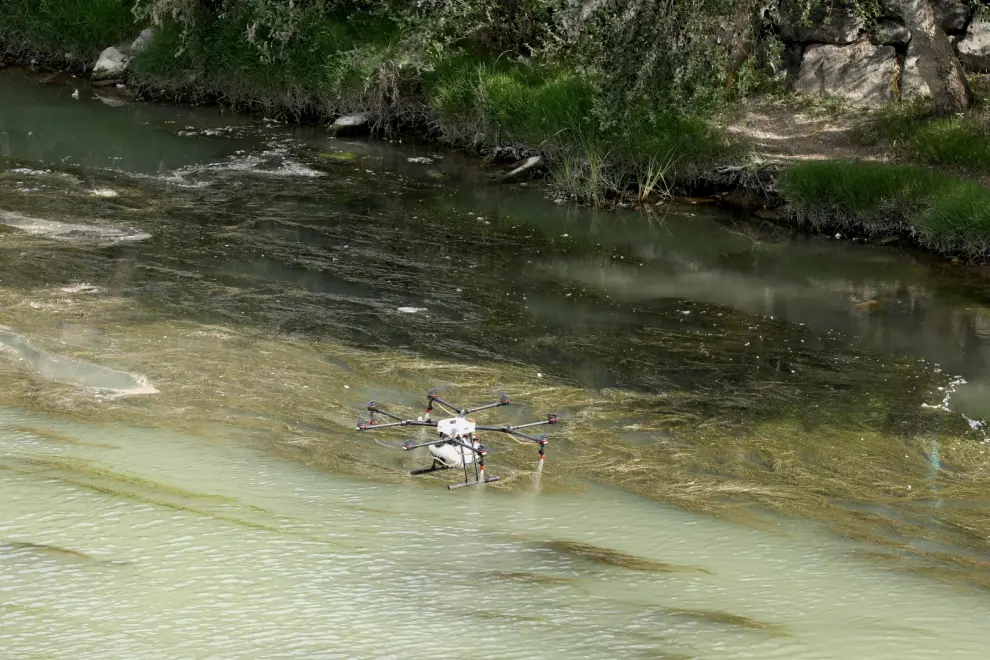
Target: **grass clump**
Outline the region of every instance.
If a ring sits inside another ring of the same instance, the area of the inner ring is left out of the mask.
[[[3,17],[0,21],[0,53],[19,59],[33,58],[44,64],[91,66],[100,52],[108,46],[118,44],[133,36],[134,22],[132,12],[133,0],[6,0],[3,4]]]
[[[557,191],[564,196],[597,203],[632,192],[641,202],[656,194],[666,194],[679,183],[688,183],[729,153],[729,143],[702,118],[680,116],[670,112],[654,113],[643,107],[616,112],[620,120],[605,125],[596,114],[597,90],[591,78],[551,67],[514,62],[494,62],[465,57],[444,63],[429,77],[426,90],[429,106],[438,120],[439,129],[445,140],[488,147],[508,145],[536,149],[548,159]]]
[[[919,166],[857,162],[826,161],[798,163],[784,170],[777,184],[778,190],[790,206],[794,217],[818,231],[840,230],[871,236],[905,234],[922,247],[944,255],[955,255],[972,260],[984,260],[990,257],[990,189],[947,173],[933,171]]]

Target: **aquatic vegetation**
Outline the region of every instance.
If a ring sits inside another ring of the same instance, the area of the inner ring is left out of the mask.
[[[580,542],[559,540],[540,544],[545,548],[558,552],[572,555],[592,560],[600,563],[638,571],[671,573],[672,572],[696,572],[712,574],[707,569],[689,566],[680,566],[639,557],[611,549]]]
[[[491,571],[484,573],[484,578],[490,580],[503,580],[523,582],[528,584],[543,585],[554,585],[569,584],[575,582],[575,578],[559,576],[543,573],[528,571]]]
[[[89,561],[97,561],[96,559],[84,553],[70,549],[50,544],[35,543],[23,541],[0,540],[0,553],[6,548],[10,548],[16,550],[26,550],[43,554],[52,555]]]
[[[750,630],[769,631],[779,632],[782,628],[778,625],[760,621],[744,616],[716,610],[704,610],[669,608],[663,608],[665,613],[680,617],[703,622],[742,628]]]

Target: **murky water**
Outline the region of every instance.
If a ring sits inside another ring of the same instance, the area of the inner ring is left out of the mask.
[[[1,75],[0,149],[0,485],[0,646],[6,657],[589,657],[982,657],[987,640],[990,459],[979,422],[986,415],[988,316],[983,285],[891,250],[793,236],[732,221],[701,205],[673,207],[665,213],[600,213],[557,206],[535,189],[495,186],[469,160],[419,147],[369,144],[208,112],[108,101],[72,79],[37,80],[9,70]],[[417,415],[432,385],[455,400],[481,404],[506,391],[520,406],[482,419],[524,421],[560,412],[542,473],[533,448],[490,437],[490,467],[503,480],[482,490],[446,491],[449,475],[405,476],[427,457],[398,451],[407,434],[360,435],[352,427],[368,399]]]

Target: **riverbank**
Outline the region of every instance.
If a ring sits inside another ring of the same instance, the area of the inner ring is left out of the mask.
[[[987,134],[990,123],[981,106],[965,117],[942,120],[925,119],[923,103],[899,104],[868,112],[837,105],[807,102],[777,93],[775,82],[763,80],[764,92],[703,112],[614,107],[615,115],[603,117],[599,86],[590,75],[551,58],[498,54],[462,44],[440,51],[408,39],[408,26],[387,16],[323,16],[309,25],[293,25],[294,35],[277,54],[246,39],[245,17],[232,13],[191,26],[164,23],[151,38],[134,41],[140,31],[128,0],[64,3],[16,0],[0,33],[0,45],[10,61],[92,75],[94,61],[113,43],[123,63],[118,70],[99,72],[104,84],[125,84],[144,100],[226,105],[241,111],[298,122],[328,124],[346,115],[346,130],[399,139],[413,136],[476,154],[498,168],[497,175],[513,181],[543,176],[557,199],[603,206],[618,204],[651,207],[675,195],[704,196],[746,213],[816,232],[913,245],[943,257],[980,263],[990,257],[990,193],[983,180],[990,171],[990,149],[971,137]],[[982,101],[986,89],[975,87]]]

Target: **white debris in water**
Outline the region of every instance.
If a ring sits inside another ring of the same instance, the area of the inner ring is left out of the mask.
[[[111,198],[119,196],[117,192],[111,189],[103,188],[99,188],[90,191],[90,194],[97,197]]]
[[[94,293],[98,293],[102,290],[95,286],[87,283],[80,283],[67,286],[61,288],[61,291],[67,293],[85,293],[89,294]]]
[[[108,245],[145,240],[152,238],[151,234],[132,229],[124,230],[110,227],[77,223],[69,223],[30,217],[11,212],[0,211],[0,224],[16,228],[26,233],[64,241],[94,240],[103,244]]]
[[[423,308],[403,306],[404,307],[398,307],[396,311],[403,313],[407,313],[411,314],[416,313],[423,311],[427,311],[427,308]]]
[[[423,157],[411,157],[407,158],[407,162],[414,163],[428,164],[433,162],[433,158]]]
[[[14,168],[8,171],[18,174],[35,175],[42,175],[49,174],[52,172],[49,170],[36,170],[29,168]]]

